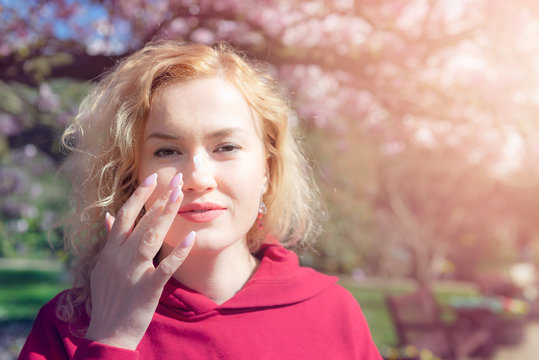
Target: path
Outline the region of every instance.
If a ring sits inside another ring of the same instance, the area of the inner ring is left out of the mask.
[[[523,342],[516,346],[499,347],[497,350],[495,355],[492,360],[530,360],[539,359],[539,322],[531,322],[526,326],[525,333],[525,338]]]

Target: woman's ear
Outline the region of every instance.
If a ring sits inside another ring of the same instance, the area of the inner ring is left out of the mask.
[[[263,194],[265,194],[268,188],[268,182],[269,177],[268,170],[266,170],[266,172],[263,178],[262,193]]]

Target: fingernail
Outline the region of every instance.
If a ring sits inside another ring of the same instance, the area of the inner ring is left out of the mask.
[[[105,215],[105,219],[107,223],[108,222],[110,217],[110,213],[107,211]]]
[[[191,231],[184,239],[181,244],[181,247],[185,248],[189,247],[193,243],[195,239],[196,233],[195,231]]]
[[[150,185],[154,184],[157,178],[157,174],[155,173],[149,176],[142,182],[141,186],[146,187],[150,186]]]
[[[169,189],[173,189],[177,187],[178,187],[179,183],[181,182],[183,177],[182,173],[178,173],[178,174],[174,176],[170,182],[168,187]]]
[[[177,201],[181,192],[181,188],[178,186],[176,186],[176,187],[172,193],[171,194],[169,198],[169,203],[173,203]]]

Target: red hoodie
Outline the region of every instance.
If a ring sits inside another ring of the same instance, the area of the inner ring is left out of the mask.
[[[281,360],[290,359],[342,359],[381,360],[380,355],[372,339],[365,319],[356,301],[347,290],[336,284],[337,278],[321,274],[311,269],[299,266],[297,256],[279,245],[265,245],[258,254],[261,262],[255,274],[235,296],[221,305],[171,279],[166,285],[155,314],[145,335],[135,351],[118,348],[83,339],[83,333],[90,320],[85,316],[75,323],[69,324],[58,319],[55,314],[58,296],[40,310],[30,334],[18,359],[130,359],[150,360],[155,359],[277,359]]]

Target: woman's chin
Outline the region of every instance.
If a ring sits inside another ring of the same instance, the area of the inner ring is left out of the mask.
[[[227,241],[222,238],[216,239],[211,239],[201,236],[200,239],[197,239],[191,251],[191,253],[197,254],[214,253],[220,252],[232,246],[240,245],[241,247],[241,243],[239,240],[235,241]]]
[[[247,248],[245,237],[225,232],[223,229],[205,228],[195,229],[196,233],[195,242],[189,254],[199,254],[220,252],[225,249],[232,247]],[[174,232],[172,227],[162,245],[161,254],[169,254],[174,248],[180,244],[188,233],[189,232]]]

